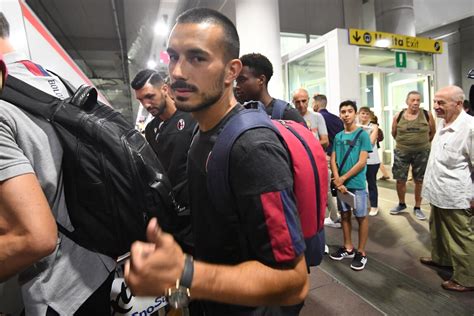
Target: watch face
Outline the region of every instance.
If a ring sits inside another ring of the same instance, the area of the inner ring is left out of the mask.
[[[177,289],[171,289],[171,293],[168,296],[168,301],[171,306],[176,309],[178,308],[187,307],[189,303],[189,298],[190,294],[188,289],[184,287],[181,286]]]

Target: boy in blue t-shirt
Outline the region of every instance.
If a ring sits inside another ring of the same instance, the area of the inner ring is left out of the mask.
[[[343,231],[344,245],[335,252],[330,254],[330,258],[334,260],[341,260],[345,258],[353,258],[351,268],[355,270],[360,270],[364,269],[367,259],[365,247],[368,237],[367,201],[366,182],[366,162],[368,157],[368,153],[372,151],[369,134],[363,130],[360,134],[361,128],[356,126],[356,119],[357,107],[355,102],[351,101],[345,101],[340,104],[340,117],[344,124],[344,130],[335,135],[331,160],[331,168],[333,176],[332,180],[334,184],[341,193],[351,192],[356,195],[355,206],[352,210],[358,221],[359,225],[359,246],[358,251],[354,249],[351,237],[351,206],[337,198],[338,209],[341,213],[341,219]],[[339,169],[348,150],[350,151],[341,171]],[[352,150],[349,146],[354,143]]]

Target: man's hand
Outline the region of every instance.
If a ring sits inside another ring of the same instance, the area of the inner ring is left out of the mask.
[[[131,246],[130,259],[125,266],[125,280],[134,295],[145,296],[158,296],[163,295],[168,288],[174,287],[178,278],[180,278],[184,267],[185,256],[181,249],[170,234],[163,232],[159,226],[156,219],[154,217],[150,222],[147,228],[147,238],[149,243],[140,242],[138,241]]]
[[[342,186],[346,180],[347,179],[343,176],[339,177],[334,177],[334,180],[333,181],[336,187]]]
[[[343,185],[341,185],[336,188],[342,193],[347,193],[348,191],[348,189]]]

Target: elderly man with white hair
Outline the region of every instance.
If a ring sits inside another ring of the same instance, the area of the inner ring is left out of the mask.
[[[423,185],[422,196],[430,202],[431,206],[430,228],[432,245],[431,257],[420,257],[421,263],[436,266],[452,267],[453,273],[451,279],[442,283],[443,289],[461,292],[474,291],[474,219],[473,215],[474,199],[473,169],[474,161],[474,118],[463,112],[463,102],[465,97],[462,89],[456,86],[447,86],[436,92],[434,100],[434,109],[438,118],[441,118],[436,134],[433,140]]]

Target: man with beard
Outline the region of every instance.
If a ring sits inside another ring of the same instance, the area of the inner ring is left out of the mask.
[[[188,156],[188,172],[191,208],[195,241],[195,259],[184,253],[169,234],[163,233],[154,219],[150,222],[147,232],[149,243],[137,242],[132,246],[130,259],[125,268],[127,283],[136,295],[154,295],[166,292],[172,306],[184,307],[188,298],[199,300],[206,315],[297,315],[281,306],[299,304],[307,295],[309,284],[304,255],[305,246],[292,189],[293,182],[288,153],[272,130],[261,128],[248,130],[237,139],[230,153],[229,162],[229,184],[236,202],[225,208],[217,208],[211,199],[207,187],[207,162],[211,159],[213,146],[219,133],[230,118],[243,108],[235,100],[233,93],[233,83],[242,67],[239,57],[239,39],[235,27],[229,19],[218,12],[204,8],[190,9],[179,16],[169,38],[168,51],[170,58],[169,68],[176,105],[180,110],[191,112],[199,124],[199,132],[195,137]]]
[[[240,57],[243,66],[242,70],[236,80],[236,86],[235,90],[237,98],[239,102],[258,101],[262,102],[268,115],[272,116],[273,119],[291,120],[305,124],[305,121],[296,109],[290,107],[290,106],[287,102],[271,97],[268,91],[268,84],[273,74],[273,68],[271,62],[264,55],[256,53],[247,54]],[[286,103],[286,107],[281,117],[275,116],[273,112],[275,105],[278,101]]]
[[[155,118],[145,127],[145,136],[148,142],[152,147],[163,166],[175,191],[177,201],[183,209],[189,206],[186,169],[187,154],[191,143],[193,133],[196,123],[190,114],[176,109],[175,103],[169,94],[169,86],[163,79],[159,73],[150,69],[146,69],[139,72],[130,84],[135,91],[136,98],[142,105]],[[189,212],[184,211],[177,216],[171,219],[171,225],[173,229],[173,234],[185,251],[189,252],[192,251],[192,236]]]

